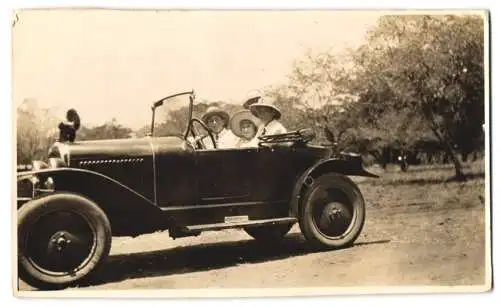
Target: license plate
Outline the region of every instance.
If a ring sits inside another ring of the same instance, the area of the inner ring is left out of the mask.
[[[249,220],[248,216],[227,216],[229,217],[225,217],[225,223],[235,223],[244,222]]]

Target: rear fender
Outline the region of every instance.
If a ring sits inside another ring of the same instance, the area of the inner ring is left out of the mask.
[[[160,226],[159,222],[162,211],[155,205],[153,201],[136,192],[132,189],[111,178],[95,172],[87,170],[68,168],[61,168],[57,169],[47,169],[18,173],[18,188],[20,187],[20,182],[25,182],[31,178],[37,177],[36,182],[43,183],[51,177],[55,188],[49,189],[40,189],[33,197],[38,199],[50,194],[62,192],[68,192],[80,195],[91,200],[101,207],[108,217],[110,221],[114,235],[131,235],[151,231],[155,228]],[[24,195],[20,195],[19,189],[18,189],[18,207],[25,203],[29,197],[24,190]],[[19,201],[22,196],[21,203]]]
[[[379,176],[365,170],[360,157],[355,156],[344,159],[330,159],[322,160],[306,170],[296,181],[292,194],[290,209],[291,216],[298,217],[301,198],[306,188],[313,184],[315,178],[327,173],[335,173],[350,176],[358,176],[378,178]]]

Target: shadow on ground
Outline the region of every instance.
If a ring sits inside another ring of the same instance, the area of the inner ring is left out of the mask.
[[[110,256],[97,276],[85,284],[81,284],[80,287],[116,282],[129,279],[161,276],[205,271],[235,266],[246,263],[256,263],[282,259],[307,254],[322,252],[332,252],[313,249],[305,240],[301,234],[290,234],[284,240],[268,245],[252,240],[245,240],[233,242],[225,242],[184,247],[139,253],[116,255]],[[382,244],[390,242],[389,240],[355,243],[356,246],[375,244]]]

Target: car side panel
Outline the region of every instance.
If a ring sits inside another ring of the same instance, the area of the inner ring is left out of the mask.
[[[291,148],[285,147],[268,148],[262,147],[258,151],[256,162],[254,168],[254,185],[252,197],[252,200],[271,201],[280,201],[287,200],[293,187],[294,177],[295,171],[293,163],[293,152]]]
[[[258,152],[256,148],[245,149],[241,148],[235,148],[233,149],[201,150],[196,152],[197,160],[197,173],[199,192],[199,201],[200,205],[205,205],[217,203],[227,203],[248,201],[252,192],[252,188],[255,180],[255,169],[257,165]]]
[[[48,176],[53,179],[55,186],[55,192],[50,192],[46,191],[36,197],[42,197],[47,194],[62,192],[72,192],[83,196],[93,201],[101,207],[108,217],[111,223],[113,234],[117,236],[126,235],[133,235],[151,232],[157,229],[166,227],[163,217],[162,211],[149,199],[110,177],[87,170],[66,168],[48,169],[22,174],[26,176],[36,175],[43,183]]]

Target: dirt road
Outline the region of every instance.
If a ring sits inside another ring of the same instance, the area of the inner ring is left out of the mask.
[[[230,230],[218,232],[207,232],[198,237],[171,240],[166,232],[146,235],[135,238],[118,238],[114,240],[110,257],[99,277],[81,290],[130,289],[226,288],[364,286],[409,285],[461,285],[484,284],[485,271],[484,199],[480,199],[484,188],[484,180],[478,180],[465,184],[423,184],[405,183],[399,186],[390,183],[379,185],[360,185],[366,197],[369,201],[365,228],[353,247],[332,251],[314,251],[310,249],[296,226],[282,242],[269,246],[259,244],[242,231]],[[20,290],[31,289],[21,281]]]

